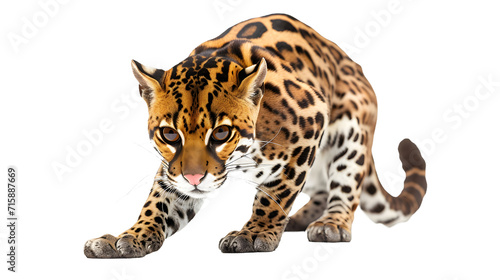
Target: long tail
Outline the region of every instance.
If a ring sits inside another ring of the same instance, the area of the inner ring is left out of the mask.
[[[399,153],[403,168],[406,173],[406,178],[404,182],[404,188],[400,195],[396,197],[391,196],[383,187],[378,178],[372,158],[372,160],[368,174],[363,183],[363,188],[360,200],[360,206],[373,221],[377,223],[381,223],[387,226],[392,226],[398,223],[406,221],[417,211],[421,204],[427,188],[425,173],[426,164],[420,153],[416,145],[408,139],[404,139],[399,145]]]

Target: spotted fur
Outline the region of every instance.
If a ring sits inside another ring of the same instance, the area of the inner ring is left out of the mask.
[[[400,156],[406,175],[404,189],[398,197],[392,197],[382,187],[377,177],[371,151],[377,115],[377,103],[375,95],[360,66],[351,60],[338,46],[324,38],[308,26],[288,15],[277,14],[242,22],[228,29],[219,36],[200,45],[184,60],[167,71],[147,67],[133,61],[131,66],[149,110],[149,136],[154,147],[163,159],[150,194],[135,225],[117,237],[107,235],[88,241],[85,246],[85,256],[92,258],[139,257],[159,249],[164,240],[181,229],[195,216],[207,194],[223,185],[229,175],[251,182],[257,189],[250,220],[240,230],[231,232],[220,240],[219,247],[222,252],[258,252],[275,250],[285,229],[291,231],[306,230],[309,241],[338,242],[351,240],[351,225],[358,204],[374,221],[389,225],[406,220],[419,208],[426,190],[425,163],[415,145],[405,138],[400,145]],[[312,199],[292,217],[287,217],[295,199],[302,190]]]

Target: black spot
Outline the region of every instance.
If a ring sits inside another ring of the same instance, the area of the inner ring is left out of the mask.
[[[264,87],[265,93],[266,95],[268,91],[269,92],[272,92],[273,94],[280,95],[280,91],[279,87],[276,86],[271,83],[267,82],[266,82]]]
[[[281,132],[283,132],[283,134],[285,137],[285,139],[288,139],[290,137],[290,133],[288,129],[283,127],[281,128]]]
[[[315,117],[315,120],[319,127],[323,127],[324,123],[324,116],[319,112],[318,112]]]
[[[354,158],[357,153],[357,151],[355,150],[352,152],[351,153],[348,157],[347,159],[349,160],[353,158]]]
[[[264,186],[269,187],[275,187],[281,183],[283,181],[280,179],[279,179],[269,182],[263,184]]]
[[[269,51],[273,56],[277,56],[281,59],[284,60],[284,57],[275,49],[271,46],[266,46],[265,49]]]
[[[348,135],[348,140],[350,140],[350,139],[353,135],[354,131],[353,127],[352,129],[351,127]]]
[[[342,192],[346,193],[350,193],[352,190],[352,188],[348,186],[344,186],[341,188]]]
[[[171,218],[167,218],[166,221],[167,226],[170,227],[174,227],[175,225],[175,221]]]
[[[297,120],[298,120],[297,116],[293,108],[288,106],[288,102],[284,99],[282,99],[281,103],[283,106],[283,107],[287,108],[288,113],[292,116],[294,125],[297,124]],[[285,119],[286,121],[286,118]]]
[[[289,199],[285,205],[285,209],[287,209],[291,206],[299,192],[295,192]]]
[[[328,204],[329,202],[329,204],[335,201],[341,201],[342,199],[338,196],[332,196],[333,197],[329,200]]]
[[[356,164],[361,165],[363,165],[365,160],[364,159],[364,155],[361,155],[356,162]]]
[[[354,136],[353,142],[356,142],[359,138],[359,133],[355,133],[357,134]]]
[[[288,43],[281,41],[276,43],[276,47],[278,50],[278,51],[282,52],[286,50],[287,51],[293,51],[293,49]]]
[[[256,209],[256,215],[260,216],[264,216],[265,215],[265,211],[264,211],[261,209]]]
[[[267,198],[263,197],[260,199],[260,203],[265,206],[269,206],[270,204],[270,202]]]
[[[190,208],[191,209],[188,209],[186,213],[188,218],[188,221],[191,221],[195,215],[196,214],[194,210]]]
[[[143,207],[145,208],[149,206],[151,203],[151,201],[147,201],[144,205]]]
[[[334,158],[334,162],[336,161],[346,154],[348,149],[346,147],[344,150],[337,154]]]
[[[304,171],[300,173],[295,182],[295,185],[298,186],[302,184],[305,178],[306,174],[306,172]]]
[[[273,173],[277,172],[280,167],[281,167],[281,164],[276,164],[272,169],[272,173]]]
[[[385,208],[385,206],[384,205],[379,203],[380,204],[376,204],[373,208],[369,210],[372,213],[381,213]]]
[[[254,39],[259,38],[267,31],[267,28],[260,22],[253,22],[255,23],[250,23],[246,25],[240,30],[236,36],[238,37],[236,38]]]
[[[354,74],[354,70],[351,66],[345,65],[341,68],[342,73],[346,75],[352,75]]]
[[[311,166],[314,161],[315,157],[315,152],[316,148],[314,145],[313,148],[312,147],[311,152],[309,156],[308,165]]]
[[[300,166],[306,162],[309,156],[310,147],[306,147],[302,152],[300,156],[298,157],[297,161],[297,165]]]
[[[277,19],[273,19],[275,20],[271,20],[272,24],[272,28],[277,31],[284,31],[297,32],[297,30],[290,22],[283,20]]]
[[[340,134],[338,142],[338,148],[342,147],[342,146],[344,142],[344,138],[345,138],[343,134]]]
[[[346,169],[347,166],[342,164],[341,164],[337,166],[337,171],[341,171],[345,169]]]
[[[162,218],[157,216],[157,217],[154,218],[154,221],[159,224],[163,225],[163,219]]]
[[[290,73],[292,72],[292,69],[288,67],[288,66],[283,63],[281,65],[284,70]]]
[[[279,213],[276,209],[275,211],[270,212],[268,216],[269,219],[271,219],[277,216]]]
[[[236,151],[238,151],[242,153],[246,153],[248,151],[249,147],[250,146],[245,146],[243,145],[238,147],[237,146]]]
[[[314,135],[314,130],[309,130],[305,132],[304,137],[306,139],[311,139]]]
[[[367,188],[366,186],[366,190],[370,195],[374,195],[375,194],[377,190],[375,186],[372,184],[370,184]]]
[[[356,188],[356,190],[359,189],[364,178],[364,174],[362,177],[359,173],[355,175],[355,179],[357,183]]]
[[[152,211],[151,210],[147,210],[145,213],[145,216],[151,216],[152,215]]]
[[[184,218],[184,214],[180,209],[176,209],[176,212],[180,219],[183,219]]]
[[[293,152],[292,153],[292,157],[295,157],[296,156],[301,152],[302,148],[303,147],[298,146],[300,147],[295,148]]]
[[[157,209],[168,214],[168,209],[167,205],[162,202],[160,202],[156,203],[156,205]]]
[[[339,187],[340,184],[338,182],[332,181],[330,184],[330,190],[332,190],[338,187]]]
[[[286,121],[286,115],[285,115],[279,110],[270,105],[264,101],[262,104],[263,108],[276,115],[280,115],[284,121],[285,119]]]
[[[282,200],[283,199],[289,196],[291,192],[290,189],[287,189],[281,193],[277,195],[278,199]]]
[[[292,179],[295,177],[295,169],[291,167],[287,167],[285,171],[285,176],[286,174],[287,178],[291,180]]]
[[[220,82],[226,82],[228,81],[229,67],[231,63],[229,62],[231,61],[223,61],[223,65],[221,69],[221,72],[216,74],[216,79]],[[211,111],[210,109],[207,111]]]
[[[158,183],[163,190],[169,191],[170,189],[164,181],[158,181]]]

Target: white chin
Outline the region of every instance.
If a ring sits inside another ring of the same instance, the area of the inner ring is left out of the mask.
[[[189,196],[195,198],[206,198],[210,192],[195,190],[191,191],[190,191],[186,194]]]

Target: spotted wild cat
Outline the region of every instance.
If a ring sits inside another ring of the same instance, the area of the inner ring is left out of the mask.
[[[133,72],[139,83],[140,93],[146,102],[149,110],[148,128],[151,142],[163,159],[156,175],[154,185],[135,225],[117,237],[107,235],[87,241],[84,251],[88,258],[118,258],[141,257],[160,248],[165,239],[182,229],[199,211],[205,195],[222,186],[229,172],[254,183],[257,189],[250,220],[239,230],[233,231],[220,240],[219,247],[222,252],[262,252],[275,250],[284,231],[307,231],[308,240],[315,242],[347,242],[351,240],[351,224],[358,205],[375,221],[390,226],[406,220],[418,210],[426,190],[425,163],[415,145],[405,138],[398,147],[406,175],[403,192],[396,198],[386,192],[378,180],[371,152],[377,115],[377,102],[374,92],[359,66],[354,62],[335,44],[324,38],[310,27],[288,15],[275,14],[238,23],[219,36],[200,45],[184,60],[167,71],[146,67],[133,60]],[[301,191],[309,195],[311,200],[291,218],[287,217],[295,199]]]

